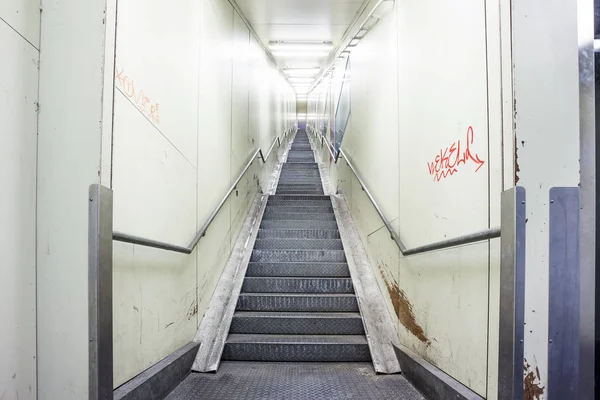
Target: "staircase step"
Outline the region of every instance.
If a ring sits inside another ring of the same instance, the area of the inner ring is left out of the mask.
[[[343,250],[303,250],[281,249],[253,249],[250,261],[257,262],[346,262],[345,254]]]
[[[336,229],[319,230],[315,229],[297,230],[275,229],[259,229],[258,234],[258,239],[277,238],[287,238],[310,239],[339,239],[340,237],[339,231]]]
[[[278,212],[268,211],[263,214],[263,220],[274,220],[272,219],[281,220],[308,220],[331,221],[335,221],[335,215],[332,213],[328,214],[320,213],[306,213],[298,212],[298,213],[290,211],[288,212]]]
[[[271,196],[267,203],[267,207],[271,206],[276,207],[284,207],[289,206],[290,208],[301,207],[331,207],[331,201],[329,200],[279,200],[272,198],[275,196]]]
[[[276,263],[268,262],[249,262],[246,277],[350,277],[349,269],[346,263],[313,263],[291,262]]]
[[[258,238],[255,243],[254,249],[282,249],[303,250],[307,249],[314,250],[343,250],[342,240],[338,239],[295,239],[273,238],[266,239]]]
[[[258,312],[238,311],[234,314],[229,333],[261,334],[314,335],[364,335],[364,329],[360,313],[311,313],[289,312]]]
[[[301,213],[309,213],[313,214],[318,213],[324,213],[333,214],[333,209],[331,205],[327,206],[301,206],[283,205],[279,204],[275,205],[269,205],[268,203],[265,212],[286,213],[284,212]]]
[[[278,191],[279,194],[294,195],[319,195],[324,193],[324,191],[322,190],[281,190],[283,191]]]
[[[359,312],[356,298],[354,294],[299,294],[289,293],[285,294],[275,293],[240,293],[238,300],[236,310],[243,311],[278,311],[301,312]]]
[[[309,277],[246,277],[243,283],[242,292],[259,293],[345,293],[350,294],[354,292],[351,278]]]
[[[222,357],[223,360],[234,361],[311,362],[367,362],[371,360],[369,349],[365,336],[361,335],[265,335],[240,334],[230,334],[227,339]]]
[[[332,220],[328,221],[318,220],[263,220],[261,223],[260,228],[265,229],[337,229],[337,222]]]
[[[269,196],[269,201],[278,201],[276,202],[284,201],[282,202],[289,201],[329,201],[329,204],[331,204],[330,196],[324,195],[301,196],[278,195],[277,194]]]

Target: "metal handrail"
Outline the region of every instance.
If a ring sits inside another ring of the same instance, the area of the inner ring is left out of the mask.
[[[186,254],[191,254],[200,240],[206,233],[209,227],[229,197],[236,188],[238,184],[257,157],[266,163],[276,143],[280,148],[282,141],[278,135],[274,140],[265,156],[260,148],[255,151],[242,171],[225,195],[187,247],[180,246],[119,232],[113,231],[113,240],[128,243],[165,250]],[[287,129],[282,136],[286,137],[290,133]]]
[[[341,147],[334,156],[331,144],[325,136],[310,126],[308,127],[313,133],[321,137],[321,144],[325,143],[335,163],[336,163],[340,155],[346,160],[346,162],[361,186],[361,187],[373,205],[376,211],[391,235],[391,239],[395,242],[401,253],[405,256],[413,255],[473,243],[500,237],[501,233],[500,227],[496,227],[446,240],[440,241],[425,245],[409,249],[403,244],[399,235],[393,228],[390,222],[384,215],[378,204],[366,186],[364,182]]]

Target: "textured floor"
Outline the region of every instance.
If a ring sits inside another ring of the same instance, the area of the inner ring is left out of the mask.
[[[376,375],[370,363],[277,363],[255,362],[222,362],[218,372],[214,374],[202,373],[192,373],[166,398],[170,400],[182,400],[203,399],[212,400],[265,399],[298,400],[371,399],[383,400],[402,399],[412,400],[425,399],[400,375]]]

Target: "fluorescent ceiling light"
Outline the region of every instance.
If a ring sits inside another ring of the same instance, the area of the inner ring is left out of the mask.
[[[329,53],[324,51],[316,51],[310,52],[302,51],[304,52],[284,51],[277,51],[272,53],[274,57],[300,58],[306,58],[325,57],[329,55]]]
[[[362,39],[367,33],[368,32],[367,29],[361,29],[355,36],[355,38]]]
[[[312,76],[317,74],[320,70],[320,68],[289,68],[291,69],[286,69],[285,68],[284,73],[290,76]]]
[[[293,83],[312,83],[314,80],[314,78],[310,77],[289,77],[289,81]]]
[[[273,42],[269,44],[269,49],[276,51],[276,50],[285,51],[330,51],[333,47],[333,43],[313,42],[314,43],[306,42]]]

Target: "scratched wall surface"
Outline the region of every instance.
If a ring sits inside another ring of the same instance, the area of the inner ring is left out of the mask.
[[[36,263],[35,254],[36,232],[36,160],[38,80],[39,5],[37,1],[11,0],[0,3],[0,52],[3,56],[0,63],[0,177],[3,187],[0,203],[0,302],[0,338],[0,352],[2,361],[0,365],[0,399],[36,399],[36,290],[35,285]]]
[[[505,186],[511,187],[510,179],[502,180],[505,173],[513,173],[511,164],[503,159],[503,137],[513,135],[505,107],[511,104],[510,78],[500,66],[510,67],[509,33],[500,34],[500,2],[489,0],[485,3],[470,1],[449,5],[430,0],[422,2],[397,2],[394,10],[385,16],[351,52],[351,116],[342,147],[406,246],[410,248],[471,233],[499,225],[500,194]],[[408,257],[401,255],[364,192],[344,161],[331,165],[324,150],[321,157],[330,165],[329,176],[334,189],[344,194],[391,314],[397,318],[399,340],[456,379],[487,398],[496,398],[497,358],[499,240]],[[326,115],[320,111],[319,88],[309,96],[309,111],[317,114],[311,124],[317,125]],[[463,24],[466,14],[470,22]]]
[[[186,246],[221,200],[257,148],[267,149],[275,137],[291,126],[291,120],[284,119],[284,110],[291,107],[290,90],[227,0],[194,1],[186,0],[174,6],[163,2],[134,0],[118,4],[118,18],[114,131],[112,145],[112,187],[114,191],[114,225],[116,230]],[[182,255],[119,243],[114,246],[115,387],[121,384],[192,340],[236,239],[254,195],[266,186],[276,159],[273,155],[265,166],[256,161],[241,180],[218,214],[192,256]]]

